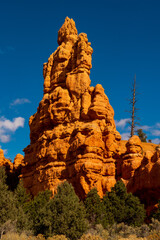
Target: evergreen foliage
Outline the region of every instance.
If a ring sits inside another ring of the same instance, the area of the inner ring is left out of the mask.
[[[36,235],[40,234],[44,234],[46,236],[51,233],[51,228],[50,215],[51,213],[49,212],[47,207],[48,207],[49,202],[52,195],[52,192],[48,190],[41,192],[36,196],[35,196],[33,200],[28,202],[24,207],[25,207],[25,212],[28,216],[30,221],[30,227],[34,233]],[[22,201],[22,198],[21,199]]]
[[[87,195],[87,196],[84,203],[85,205],[86,210],[87,214],[87,217],[92,227],[93,227],[97,224],[101,224],[104,228],[105,227],[111,222],[109,214],[107,217],[105,210],[105,206],[99,196],[96,188],[93,188]]]
[[[152,218],[157,219],[159,222],[160,220],[160,199],[158,203],[158,207],[157,212],[156,210],[153,214],[152,212]]]
[[[103,200],[106,207],[106,214],[113,214],[114,220],[117,224],[118,223],[124,222],[126,224],[135,226],[139,226],[144,223],[145,213],[144,205],[140,203],[140,200],[132,194],[131,193],[127,194],[126,188],[123,182],[122,181],[118,181],[112,189],[111,192],[107,192]]]
[[[15,206],[15,202],[16,202],[15,198],[12,192],[8,190],[8,187],[6,183],[6,179],[5,168],[1,167],[3,168],[0,168],[0,225],[2,225],[9,220],[14,221],[17,214],[17,210]]]
[[[61,234],[65,235],[71,239],[78,239],[84,232],[87,228],[86,216],[86,212],[83,204],[75,193],[73,186],[67,182],[64,182],[58,186],[57,193],[53,199],[51,199],[49,208],[52,213],[51,221],[52,223],[53,230],[55,234]]]
[[[31,200],[31,198],[26,192],[21,181],[20,182],[14,192],[10,191],[6,183],[5,168],[0,168],[0,235],[14,228],[20,234],[24,231],[32,231],[36,235],[43,234],[43,236],[53,238],[54,235],[63,235],[72,240],[79,239],[89,227],[89,222],[92,229],[96,229],[96,226],[103,226],[104,229],[108,229],[108,225],[118,224],[123,222],[128,225],[135,226],[139,226],[144,222],[145,214],[144,207],[140,202],[138,198],[127,192],[125,186],[122,181],[118,181],[112,189],[111,192],[107,192],[103,199],[100,198],[95,188],[88,193],[84,203],[80,202],[79,198],[75,193],[73,186],[67,182],[64,182],[58,186],[56,195],[52,198],[52,192],[48,190],[40,193]],[[160,207],[154,217],[160,220]]]
[[[147,136],[143,131],[142,129],[138,129],[137,132],[138,136],[142,142],[147,142]]]

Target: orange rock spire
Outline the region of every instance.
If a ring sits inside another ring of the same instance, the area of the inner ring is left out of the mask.
[[[110,189],[115,183],[115,161],[118,150],[118,145],[121,138],[115,127],[114,118],[114,112],[104,91],[103,87],[99,84],[95,87],[90,87],[91,82],[90,77],[91,62],[93,49],[88,41],[87,35],[84,33],[77,34],[77,30],[75,26],[75,22],[67,17],[64,22],[58,33],[58,42],[59,46],[55,52],[50,55],[48,62],[44,64],[43,72],[44,80],[44,95],[35,114],[29,119],[31,144],[25,150],[24,166],[22,173],[25,187],[34,195],[45,189],[50,189],[54,192],[58,184],[66,179],[73,184],[78,195],[82,198],[86,195],[91,188],[96,187],[101,197],[105,191]]]

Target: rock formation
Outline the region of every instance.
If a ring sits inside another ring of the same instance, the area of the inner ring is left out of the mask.
[[[24,150],[25,154],[25,158],[20,160],[20,165],[17,159],[15,159],[14,168],[22,168],[21,177],[27,190],[34,196],[40,191],[49,189],[55,192],[58,184],[66,180],[70,182],[74,187],[77,194],[83,199],[92,187],[96,187],[101,198],[105,192],[111,189],[118,179],[122,179],[127,186],[127,190],[139,196],[147,206],[153,207],[160,197],[160,147],[152,147],[152,150],[146,151],[143,144],[137,136],[133,136],[125,145],[116,129],[114,119],[114,112],[111,106],[102,86],[98,84],[94,87],[90,87],[91,81],[90,79],[91,59],[93,51],[85,33],[78,34],[73,20],[67,17],[64,22],[58,33],[58,47],[56,51],[50,55],[48,62],[44,64],[43,70],[44,82],[44,94],[43,98],[39,104],[37,111],[29,120],[31,143]],[[148,142],[147,149],[150,146]]]
[[[134,162],[138,165],[135,168],[135,170],[133,175],[129,180],[127,184],[127,187],[128,191],[133,193],[139,197],[144,203],[147,207],[148,213],[153,210],[157,202],[160,198],[160,146],[157,146],[154,152],[150,151],[147,151],[143,153],[143,157],[141,162],[138,160],[136,158]]]
[[[24,149],[25,154],[24,163],[25,164],[22,170],[22,177],[24,182],[24,186],[29,190],[32,195],[36,195],[40,191],[47,189],[51,189],[54,193],[58,184],[66,179],[73,184],[78,195],[82,198],[86,195],[91,188],[97,187],[100,197],[116,183],[115,177],[116,173],[115,161],[119,155],[119,143],[121,139],[120,135],[116,130],[114,119],[114,112],[104,91],[103,87],[99,84],[94,87],[90,87],[91,81],[89,75],[90,75],[92,50],[91,45],[85,33],[78,34],[73,20],[67,17],[64,22],[58,33],[58,42],[59,46],[55,52],[50,55],[48,62],[44,64],[43,70],[44,82],[44,95],[35,114],[31,116],[29,122],[31,144]]]
[[[6,169],[6,171],[12,171],[13,169],[13,164],[10,160],[5,158],[4,155],[4,153],[2,149],[0,149],[0,167],[5,167]]]
[[[122,179],[126,186],[128,192],[132,192],[133,194],[138,196],[145,205],[147,209],[148,215],[154,209],[157,203],[160,198],[160,145],[145,143],[141,142],[138,136],[133,136],[126,142],[125,147],[122,144],[124,144],[124,141],[121,141],[121,147],[120,145],[121,151],[120,157],[117,163],[116,167],[117,173],[116,180]]]
[[[14,160],[14,162],[11,162],[11,160],[5,158],[4,155],[3,151],[4,150],[0,149],[0,167],[5,167],[7,178],[6,180],[9,187],[9,189],[14,190],[16,188],[19,181],[19,176],[20,176],[23,164],[23,162],[24,156],[20,154],[17,154]]]

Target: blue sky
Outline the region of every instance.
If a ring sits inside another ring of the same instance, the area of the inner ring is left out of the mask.
[[[13,160],[17,153],[23,153],[22,149],[30,143],[28,121],[30,116],[36,112],[39,103],[43,95],[43,74],[42,76],[43,63],[47,61],[49,56],[57,47],[57,33],[64,21],[66,16],[74,19],[78,32],[86,32],[93,48],[91,77],[92,87],[99,83],[103,86],[112,106],[114,108],[117,127],[123,138],[127,138],[129,131],[127,122],[130,117],[126,110],[129,110],[130,106],[127,100],[131,97],[131,89],[135,72],[137,79],[137,91],[139,92],[137,106],[140,109],[137,114],[140,118],[141,127],[146,133],[149,139],[156,143],[160,143],[160,110],[159,106],[160,84],[160,0],[124,0],[74,1],[64,0],[58,1],[48,0],[44,1],[40,0],[8,0],[0,2],[0,73],[1,79],[0,110],[0,147],[5,150],[5,156]]]

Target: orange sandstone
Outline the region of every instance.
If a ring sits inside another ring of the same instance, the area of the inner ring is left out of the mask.
[[[22,171],[22,176],[25,186],[34,196],[40,191],[47,189],[51,189],[54,193],[58,184],[63,181],[66,180],[72,183],[77,193],[81,198],[85,197],[92,187],[97,187],[100,197],[115,184],[116,180],[115,178],[116,172],[115,162],[118,156],[119,149],[120,135],[116,130],[114,119],[114,112],[104,91],[103,87],[99,84],[91,88],[90,71],[92,66],[91,62],[93,50],[85,32],[78,35],[74,20],[67,18],[58,33],[58,42],[59,46],[55,52],[50,55],[48,62],[44,64],[43,72],[44,80],[44,95],[35,114],[29,119],[31,144],[24,149],[25,153],[24,164]]]
[[[50,55],[48,62],[44,64],[43,70],[44,82],[44,95],[39,105],[35,114],[31,116],[29,122],[31,143],[24,150],[25,154],[25,158],[19,161],[15,159],[14,168],[20,164],[22,171],[21,176],[27,189],[32,195],[36,195],[40,191],[49,189],[55,192],[58,184],[66,180],[70,182],[74,187],[77,194],[83,199],[92,187],[96,187],[100,196],[113,187],[117,180],[122,179],[126,185],[127,190],[139,196],[144,202],[148,206],[152,208],[160,197],[160,148],[155,149],[155,145],[141,143],[140,139],[136,136],[131,137],[128,142],[121,141],[121,136],[116,130],[114,119],[114,112],[111,106],[102,86],[98,84],[94,87],[90,86],[91,82],[90,77],[91,62],[93,50],[85,32],[78,35],[75,22],[67,17],[64,22],[58,33],[58,47],[56,51]]]

